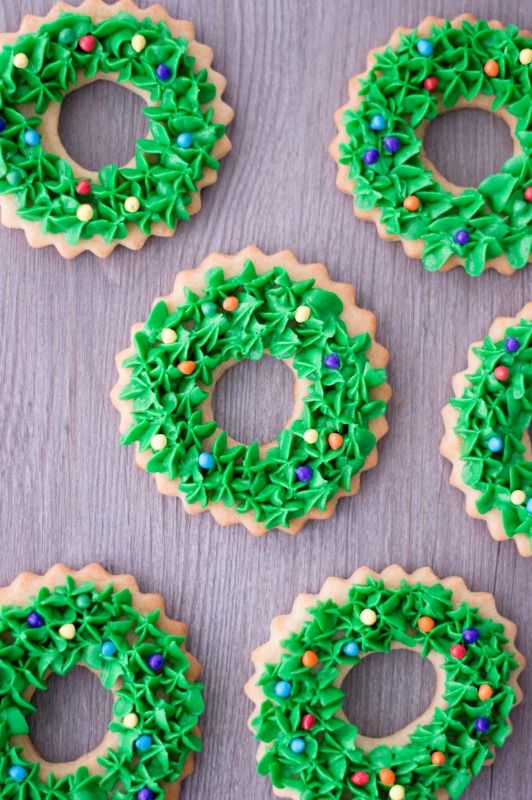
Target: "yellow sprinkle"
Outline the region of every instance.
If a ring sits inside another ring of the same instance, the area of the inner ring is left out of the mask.
[[[19,69],[23,69],[27,68],[29,64],[29,60],[26,54],[23,53],[19,53],[14,56],[13,63],[15,67]]]
[[[372,609],[366,608],[361,612],[360,616],[360,620],[364,625],[371,626],[375,624],[377,620],[377,616],[376,612]]]
[[[404,800],[405,796],[405,790],[403,786],[396,784],[390,790],[389,794],[390,800]]]
[[[167,444],[167,437],[163,434],[158,434],[153,436],[151,440],[151,448],[156,451],[159,451],[165,448]]]
[[[520,63],[524,65],[528,65],[532,63],[532,48],[526,48],[521,51],[519,55],[519,59]]]
[[[161,339],[164,344],[170,344],[174,343],[177,339],[177,334],[174,330],[169,328],[164,328],[161,333]]]
[[[140,202],[137,197],[133,196],[129,196],[126,200],[124,204],[126,212],[131,213],[136,213],[140,208]]]
[[[299,306],[296,310],[295,315],[295,319],[297,323],[302,323],[307,321],[310,317],[311,313],[311,309],[307,306]]]
[[[310,444],[316,443],[319,437],[318,431],[315,429],[309,429],[303,434],[304,441]]]
[[[76,629],[74,625],[70,623],[62,625],[59,631],[59,635],[63,638],[67,640],[71,640],[75,638],[76,634]]]
[[[511,498],[510,496],[511,502],[515,505],[519,505],[523,504],[526,500],[526,495],[524,491],[520,490],[516,490],[511,493]]]
[[[131,712],[126,715],[123,719],[123,724],[126,728],[130,729],[134,728],[138,725],[139,719],[136,714]]]
[[[141,34],[137,34],[132,37],[131,43],[132,47],[136,53],[142,52],[145,48],[147,43],[145,37]]]
[[[77,217],[79,221],[86,222],[92,220],[94,213],[92,206],[88,204],[83,204],[78,207],[77,212]]]

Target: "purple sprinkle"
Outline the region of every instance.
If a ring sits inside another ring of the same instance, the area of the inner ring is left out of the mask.
[[[302,465],[297,467],[295,471],[296,477],[297,480],[302,483],[307,483],[312,479],[313,475],[313,469],[306,465]]]
[[[336,353],[331,353],[324,358],[323,362],[326,367],[330,369],[338,369],[340,365],[340,356]]]
[[[142,788],[137,794],[137,800],[153,800],[154,796],[154,792],[147,787]]]
[[[401,144],[398,138],[393,136],[389,136],[384,138],[383,142],[384,146],[389,152],[394,153],[398,152],[401,148]]]
[[[0,133],[5,131],[7,125],[6,121],[2,118],[0,118]]]
[[[470,240],[470,236],[467,230],[461,229],[455,233],[454,238],[454,242],[460,245],[466,245]]]
[[[476,719],[474,724],[477,731],[481,733],[486,733],[490,728],[490,724],[489,720],[484,717],[480,717]]]
[[[155,654],[149,655],[147,662],[148,666],[155,672],[160,672],[164,664],[164,657],[160,654]]]
[[[516,352],[520,348],[520,343],[518,339],[514,337],[508,337],[505,342],[505,348],[507,352],[512,353]]]
[[[33,611],[27,616],[26,621],[30,628],[39,628],[44,625],[44,621],[41,615],[34,611]]]
[[[373,148],[365,151],[363,155],[363,161],[368,165],[375,164],[378,160],[380,155],[378,150]]]
[[[157,67],[156,72],[157,78],[162,81],[168,81],[172,74],[171,69],[165,64],[161,64]]]
[[[470,628],[464,629],[462,633],[462,637],[465,643],[470,644],[474,644],[479,640],[480,636],[480,631],[476,628]]]

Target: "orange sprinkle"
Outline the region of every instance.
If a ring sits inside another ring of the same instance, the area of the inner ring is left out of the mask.
[[[381,769],[379,772],[379,778],[382,783],[387,786],[392,786],[395,782],[395,773],[390,769]]]
[[[305,652],[302,658],[302,665],[308,668],[312,668],[317,665],[319,660],[317,654],[313,651],[310,650]]]
[[[414,195],[410,195],[405,198],[403,205],[406,210],[414,212],[418,210],[420,206],[420,201],[418,197]]]
[[[178,370],[184,375],[189,375],[193,373],[196,369],[196,365],[194,361],[185,361],[178,364]]]
[[[484,64],[484,73],[489,77],[497,77],[499,74],[499,65],[495,60],[491,59]]]
[[[223,310],[233,312],[238,308],[239,304],[238,298],[234,296],[229,296],[223,300]]]
[[[328,435],[328,444],[332,450],[338,450],[342,446],[343,442],[343,438],[341,434],[335,432]]]
[[[434,751],[431,756],[431,761],[434,766],[443,766],[446,761],[445,755],[440,751]]]
[[[478,690],[478,696],[480,700],[484,701],[489,699],[493,696],[494,692],[491,686],[486,684],[482,684]]]
[[[418,627],[421,632],[425,633],[429,633],[435,626],[435,621],[430,617],[426,616],[422,616],[418,621]]]

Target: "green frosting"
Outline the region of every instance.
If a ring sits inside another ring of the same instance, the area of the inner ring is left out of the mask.
[[[461,439],[462,480],[482,494],[476,504],[479,513],[485,514],[494,508],[500,512],[507,537],[523,534],[528,537],[532,548],[532,461],[527,459],[523,438],[532,423],[532,322],[523,319],[519,323],[508,328],[503,339],[496,342],[487,336],[481,347],[473,349],[481,363],[475,373],[467,375],[468,384],[461,397],[451,399],[450,404],[460,412],[454,430]],[[493,373],[495,368],[502,365],[509,369],[509,378],[505,381],[498,380]],[[491,452],[487,442],[495,436],[502,440],[503,446],[499,452]],[[518,339],[519,346],[515,352],[507,352],[506,343],[508,337]],[[511,494],[517,490],[524,492],[525,500],[519,503],[512,503]]]
[[[44,588],[25,606],[5,606],[0,608],[0,795],[7,800],[129,800],[146,787],[160,800],[165,797],[164,785],[179,780],[188,753],[201,750],[201,741],[194,730],[203,711],[202,686],[186,678],[190,663],[182,647],[185,638],[170,635],[157,627],[158,610],[143,616],[133,606],[129,590],[115,591],[111,584],[99,592],[90,582],[79,584],[71,576],[52,590]],[[48,673],[65,676],[80,663],[97,672],[104,687],[115,694],[114,718],[109,727],[118,737],[118,745],[98,760],[105,769],[103,775],[92,775],[85,766],[64,777],[50,775],[46,783],[39,777],[39,764],[28,762],[12,738],[29,733],[27,718],[36,709],[24,696],[29,689],[46,690]],[[162,671],[154,672],[146,661],[155,653],[165,656]],[[58,632],[66,622],[76,625],[76,637],[68,642]],[[139,751],[134,744],[141,735],[150,735],[153,744],[144,752]],[[21,765],[28,773],[22,781],[10,777],[10,768]],[[129,712],[138,715],[138,725],[131,730],[121,721]],[[102,655],[102,642],[112,642],[117,650],[113,656]],[[41,616],[41,627],[30,627],[27,616],[32,612]]]
[[[134,223],[148,236],[154,223],[163,223],[173,230],[179,221],[189,219],[188,207],[206,168],[218,170],[220,164],[211,154],[215,143],[225,134],[224,126],[213,122],[213,110],[209,107],[216,95],[216,87],[209,82],[206,68],[195,73],[195,58],[187,54],[188,39],[173,37],[164,22],[155,23],[149,18],[139,20],[128,14],[120,13],[95,25],[90,17],[75,14],[62,14],[57,20],[45,24],[35,33],[24,35],[0,52],[0,115],[7,127],[0,133],[0,194],[14,194],[20,218],[41,222],[44,233],[63,234],[71,246],[99,234],[109,243],[128,236],[127,224]],[[135,166],[125,168],[109,165],[102,168],[89,196],[76,194],[78,179],[67,162],[39,145],[29,146],[23,137],[28,130],[38,131],[41,121],[38,116],[26,117],[25,104],[33,103],[37,115],[45,115],[50,102],[61,102],[66,92],[77,84],[79,75],[89,78],[110,71],[118,73],[118,82],[127,81],[149,93],[155,104],[142,109],[150,121],[150,137],[136,142]],[[79,48],[79,39],[88,34],[95,35],[97,48],[88,54]],[[79,206],[87,202],[93,207],[94,215],[92,221],[82,222],[76,217]],[[28,69],[16,69],[13,64],[14,54],[25,53],[29,59]],[[124,202],[129,196],[140,200],[140,209],[133,214],[125,211]],[[144,36],[148,45],[138,54],[130,43],[135,34]],[[172,73],[168,81],[159,80],[155,71],[160,64],[166,64]],[[192,144],[188,148],[177,146],[177,136],[184,132],[192,134]]]
[[[415,48],[420,38],[417,31],[401,36],[401,45],[376,54],[376,62],[362,82],[359,109],[346,111],[342,123],[350,142],[340,146],[340,163],[349,167],[356,207],[364,211],[377,208],[387,233],[408,240],[424,240],[423,265],[429,271],[439,270],[453,255],[463,259],[466,272],[473,276],[481,275],[488,260],[505,255],[513,269],[523,268],[529,260],[532,246],[532,204],[524,199],[525,188],[532,185],[532,67],[519,63],[520,50],[532,47],[532,39],[523,37],[515,25],[498,31],[481,20],[474,24],[464,21],[461,28],[453,28],[448,21],[440,28],[433,25],[430,38],[434,54],[425,58]],[[515,135],[523,152],[502,165],[501,172],[490,176],[476,188],[467,189],[457,196],[444,189],[421,161],[422,140],[416,136],[416,126],[437,116],[439,101],[447,109],[453,108],[460,98],[471,101],[480,95],[493,97],[492,110],[503,108],[516,119]],[[369,124],[373,115],[383,115],[388,123],[383,131],[373,131]],[[400,151],[391,154],[384,146],[384,138],[392,135],[400,141]],[[418,197],[421,207],[415,212],[406,210],[402,203],[410,194]],[[487,77],[483,66],[493,58],[501,70],[496,78]],[[362,158],[367,149],[377,149],[380,155],[375,164],[367,165]],[[461,246],[453,240],[457,230],[466,230],[471,239]],[[431,75],[439,81],[436,92],[424,89],[423,81]]]
[[[391,769],[395,774],[395,782],[404,788],[406,800],[430,800],[440,788],[446,790],[452,800],[460,796],[490,756],[492,747],[501,747],[511,731],[506,719],[517,698],[508,680],[518,665],[514,656],[507,648],[503,625],[483,617],[467,603],[454,607],[451,591],[440,585],[409,585],[403,581],[398,589],[386,587],[381,580],[369,579],[351,587],[346,604],[340,606],[329,599],[310,609],[311,620],[282,644],[285,651],[277,664],[266,664],[258,680],[266,697],[253,723],[257,737],[266,747],[258,766],[259,774],[269,775],[274,786],[299,791],[301,800],[363,798],[389,799],[390,786],[380,782],[380,769]],[[344,655],[345,644],[356,642],[361,654],[390,651],[393,641],[408,647],[419,647],[422,659],[432,652],[443,655],[445,678],[445,708],[437,707],[430,722],[416,727],[405,746],[378,746],[366,753],[356,745],[358,729],[341,715],[345,692],[338,686],[340,670],[358,665],[360,658]],[[481,636],[475,644],[469,645],[462,661],[450,655],[451,646],[462,643],[464,629],[476,628]],[[359,616],[365,608],[375,609],[378,621],[372,626],[363,625]],[[317,667],[310,669],[302,665],[302,655],[310,649],[320,658]],[[417,626],[420,616],[429,616],[437,623],[430,633],[422,633]],[[288,681],[291,694],[283,700],[274,691],[278,681]],[[477,689],[487,683],[494,691],[490,700],[480,701]],[[298,755],[289,748],[294,738],[303,738],[306,750]],[[356,772],[365,772],[370,781],[364,786],[356,786],[351,779]],[[300,724],[307,713],[315,716],[315,725],[307,732]],[[443,766],[432,765],[431,754],[440,750],[446,758]],[[489,730],[481,734],[474,723],[481,717],[489,721]]]
[[[176,480],[188,503],[222,502],[242,513],[251,512],[267,529],[286,525],[315,508],[322,509],[342,489],[349,492],[351,483],[377,442],[369,427],[372,420],[385,414],[386,402],[375,398],[373,389],[386,381],[386,370],[373,368],[366,354],[372,340],[367,332],[351,338],[340,316],[344,305],[336,294],[314,287],[314,279],[294,282],[282,266],[258,275],[252,262],[245,262],[242,273],[227,279],[221,267],[207,272],[204,293],[199,296],[188,290],[185,303],[171,312],[164,301],[156,304],[143,330],[134,336],[135,355],[123,362],[132,374],[120,398],[133,401],[133,425],[122,438],[123,445],[138,442],[141,451],[149,450],[153,436],[162,432],[167,438],[167,446],[152,455],[146,469]],[[218,429],[217,421],[205,421],[202,405],[213,388],[213,372],[227,360],[260,360],[266,352],[278,359],[290,359],[299,378],[309,381],[301,416],[278,436],[277,443],[261,458],[258,444],[230,446],[224,431],[208,442]],[[295,323],[294,313],[301,304],[310,308],[311,316],[305,323]],[[343,437],[342,447],[332,451],[327,440],[330,432],[339,432]],[[168,327],[177,333],[176,342],[167,346],[161,342],[161,331]],[[198,458],[205,450],[211,453],[215,464],[209,469],[201,469]],[[176,365],[189,359],[197,365],[192,375],[182,375]],[[299,466],[309,466],[313,473],[310,481],[300,482],[295,474]],[[236,311],[224,311],[222,304],[227,296],[236,296],[239,302]],[[309,429],[316,429],[320,436],[315,444],[306,443],[302,435]],[[339,369],[325,367],[324,359],[333,353],[339,357]]]

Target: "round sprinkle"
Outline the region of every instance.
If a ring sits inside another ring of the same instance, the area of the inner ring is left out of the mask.
[[[308,483],[312,479],[313,475],[313,470],[310,466],[306,465],[301,465],[295,469],[295,475],[298,482],[303,483]]]
[[[398,138],[393,136],[389,136],[384,138],[383,142],[384,146],[389,152],[394,153],[398,152],[401,147],[401,143]]]
[[[26,69],[29,64],[29,60],[26,54],[22,53],[19,53],[14,56],[13,61],[14,66],[18,69]]]
[[[420,39],[417,43],[416,48],[419,54],[425,57],[430,57],[433,53],[433,45],[429,40],[425,39]]]
[[[309,731],[313,728],[316,722],[315,716],[311,714],[305,714],[301,720],[301,726],[304,730]]]
[[[370,121],[369,126],[371,130],[380,131],[385,129],[387,125],[386,118],[382,115],[378,114],[374,115]]]
[[[435,766],[443,766],[446,761],[445,754],[440,751],[434,751],[431,756],[431,763]]]
[[[312,668],[316,666],[319,662],[318,656],[314,651],[308,650],[303,654],[302,659],[302,664],[307,668]]]
[[[7,125],[6,121],[2,118],[0,118],[0,133],[4,132],[7,126]]]
[[[396,784],[390,789],[389,794],[390,800],[404,800],[405,796],[405,790],[402,785]]]
[[[277,697],[282,698],[286,698],[290,696],[292,691],[292,686],[289,682],[284,680],[280,680],[275,684],[274,688],[274,692]]]
[[[509,368],[503,365],[499,365],[494,369],[493,374],[496,379],[502,382],[504,382],[508,380],[510,373]]]
[[[311,309],[307,306],[302,305],[297,308],[294,316],[296,323],[304,323],[310,318],[311,314]]]
[[[501,437],[497,436],[491,436],[487,443],[487,446],[490,451],[494,453],[500,452],[503,448],[503,441]]]
[[[224,310],[229,312],[233,312],[237,309],[239,305],[239,299],[235,296],[229,296],[224,299],[222,306]]]
[[[420,202],[418,197],[414,195],[408,195],[403,202],[403,207],[407,210],[413,212],[417,211],[420,207]]]
[[[12,170],[6,174],[6,179],[10,186],[15,187],[19,186],[23,179],[22,173],[18,170]]]
[[[195,372],[196,366],[196,362],[189,360],[185,361],[179,363],[177,368],[181,374],[186,375],[190,375]]]
[[[134,51],[138,53],[142,52],[145,48],[147,44],[146,38],[141,34],[135,34],[131,41],[131,45]]]
[[[112,657],[117,652],[117,648],[115,644],[111,641],[104,641],[101,646],[101,652],[104,657]]]
[[[150,669],[155,672],[160,672],[164,665],[164,658],[162,654],[158,653],[154,653],[149,656],[147,660],[147,664]]]
[[[211,453],[204,451],[199,455],[198,459],[198,463],[201,468],[207,470],[212,469],[215,465],[215,461],[213,456]]]
[[[205,302],[201,304],[201,310],[204,316],[208,318],[212,317],[218,312],[218,308],[216,304],[212,302]]]
[[[364,152],[363,157],[364,164],[371,165],[375,164],[378,160],[380,155],[378,149],[370,148]]]
[[[87,594],[80,594],[76,599],[76,606],[80,609],[84,610],[88,609],[91,605],[92,601],[91,597]]]
[[[524,491],[520,490],[514,490],[511,494],[510,499],[513,505],[522,505],[526,500],[526,495]]]
[[[505,350],[510,353],[516,352],[520,348],[520,343],[518,339],[514,337],[507,337],[505,341]]]
[[[143,734],[136,739],[135,744],[135,748],[140,752],[146,752],[152,745],[153,742],[152,737],[146,734]]]
[[[177,335],[176,331],[170,328],[164,328],[161,333],[161,339],[163,343],[168,345],[174,343],[177,339]]]
[[[467,230],[461,229],[455,233],[453,238],[455,243],[462,245],[466,245],[470,240],[470,236]]]
[[[172,73],[169,67],[165,64],[159,64],[156,69],[156,75],[159,80],[164,82],[168,81],[171,77]]]
[[[478,690],[478,696],[481,701],[485,701],[491,699],[494,693],[492,687],[487,684],[482,684]]]
[[[530,186],[525,189],[524,196],[525,200],[529,202],[532,202],[532,186]]]
[[[134,213],[138,212],[141,206],[140,202],[138,198],[134,196],[130,196],[125,200],[124,205],[125,209],[127,213]]]
[[[459,660],[463,660],[467,653],[466,647],[460,644],[455,644],[450,649],[450,654],[454,659]]]
[[[11,779],[16,782],[21,782],[25,780],[28,774],[27,770],[21,765],[15,765],[10,768],[8,774]]]
[[[78,207],[77,212],[77,216],[78,220],[84,222],[88,222],[92,220],[94,213],[92,206],[88,204],[83,204]]]
[[[314,444],[318,441],[319,435],[316,429],[311,428],[306,430],[303,436],[304,441],[309,444]]]
[[[373,626],[377,620],[377,614],[373,609],[367,608],[361,612],[360,616],[360,620],[364,625],[369,626]]]
[[[426,90],[431,92],[436,91],[437,87],[438,87],[439,83],[438,79],[434,76],[429,76],[423,81],[423,85]]]
[[[527,512],[531,514],[532,514],[532,498],[531,498],[527,501],[526,508]]]
[[[97,45],[97,41],[95,36],[89,34],[82,37],[79,42],[79,48],[84,52],[88,53],[92,52],[96,49]]]
[[[154,796],[155,796],[153,791],[147,787],[143,787],[137,794],[137,800],[153,800]]]
[[[524,65],[528,65],[532,63],[532,48],[525,48],[519,52],[519,59],[520,63]]]
[[[480,717],[475,720],[474,726],[476,730],[481,733],[486,733],[490,728],[490,723],[488,719],[484,717]]]
[[[193,139],[192,135],[188,132],[182,132],[177,136],[176,141],[177,146],[184,149],[189,149],[193,143]]]
[[[495,60],[491,59],[485,63],[484,68],[484,73],[489,77],[498,77],[500,69],[498,64]]]
[[[329,433],[328,439],[328,443],[330,448],[334,451],[338,450],[342,446],[343,442],[343,436],[337,432]]]
[[[301,754],[306,750],[306,745],[304,739],[298,737],[291,740],[290,745],[290,750],[295,754]]]
[[[76,39],[76,35],[75,31],[71,28],[64,28],[59,32],[58,40],[61,45],[69,45],[73,44]]]
[[[363,771],[359,771],[352,774],[350,778],[351,783],[356,786],[361,787],[366,785],[369,783],[370,777],[368,773]]]
[[[60,627],[58,632],[60,636],[66,640],[73,640],[76,635],[76,630],[75,626],[71,623],[67,623]]]
[[[122,723],[126,728],[131,729],[137,727],[139,720],[138,716],[135,713],[131,712],[124,716]]]
[[[167,445],[167,438],[164,434],[160,433],[153,436],[150,443],[152,450],[156,451],[160,451],[164,449]]]
[[[354,641],[350,641],[343,646],[342,651],[345,655],[351,658],[357,657],[359,653],[359,645]]]
[[[471,627],[472,628],[467,628],[463,630],[462,635],[463,639],[466,644],[474,644],[479,640],[480,636],[480,632],[477,628]]]
[[[434,619],[428,616],[422,616],[418,621],[418,627],[420,631],[424,633],[428,633],[432,631],[436,624]]]
[[[387,786],[392,786],[395,782],[395,773],[390,769],[381,769],[379,772],[379,779],[381,783]]]
[[[31,611],[26,618],[26,622],[29,627],[33,629],[38,629],[44,625],[44,620],[41,615],[34,611]]]
[[[336,353],[332,353],[324,357],[323,362],[324,366],[330,369],[338,369],[340,366],[340,356]]]
[[[76,189],[76,193],[83,196],[91,194],[92,190],[92,186],[90,180],[82,180],[77,183]]]
[[[37,131],[33,130],[27,130],[24,135],[24,140],[27,145],[32,147],[41,145],[41,135]]]

